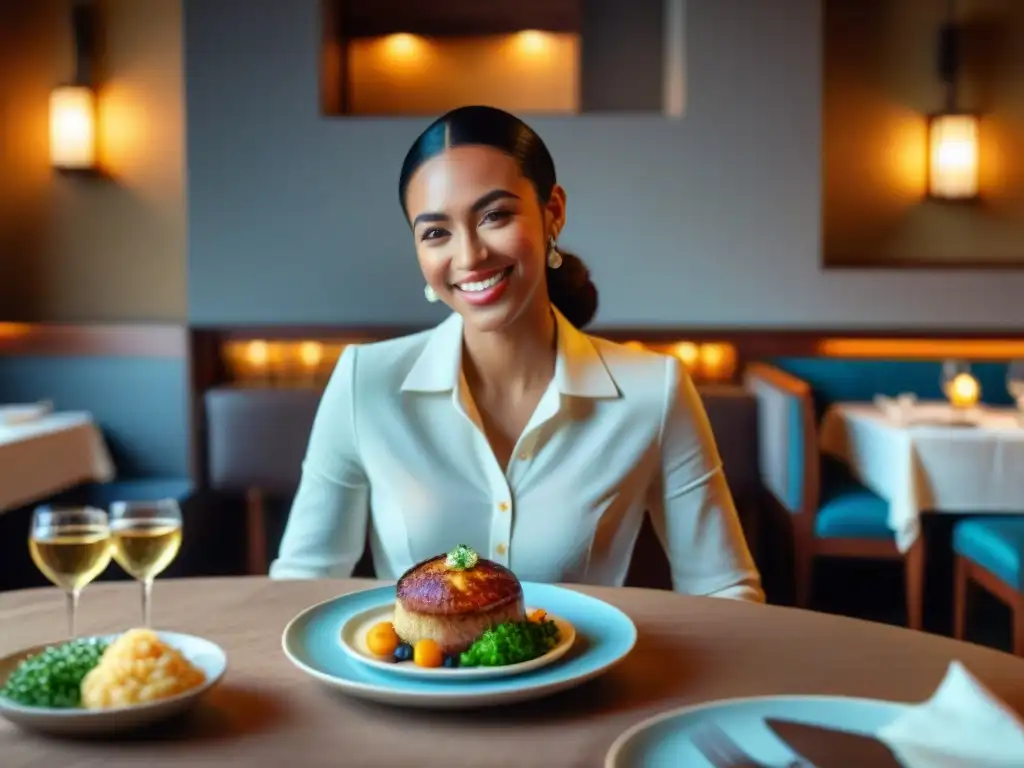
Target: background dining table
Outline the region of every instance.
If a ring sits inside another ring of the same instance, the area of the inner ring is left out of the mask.
[[[281,650],[281,633],[290,619],[310,605],[344,593],[385,584],[368,580],[276,581],[261,577],[159,580],[154,591],[155,626],[203,636],[221,645],[228,654],[228,673],[194,711],[135,736],[101,740],[60,740],[19,730],[0,719],[0,763],[6,768],[81,768],[85,766],[311,766],[452,768],[458,767],[600,766],[614,739],[633,724],[669,709],[724,698],[776,694],[836,694],[901,701],[925,700],[935,691],[952,660],[958,660],[1016,712],[1024,713],[1024,660],[1004,653],[934,635],[821,613],[639,589],[577,588],[623,609],[639,627],[634,652],[602,677],[566,693],[509,707],[443,712],[395,708],[353,700],[306,676],[290,663]],[[41,643],[65,639],[64,596],[53,588],[0,593],[0,656]],[[81,633],[119,632],[140,621],[137,583],[93,583],[82,595],[78,614]]]
[[[920,517],[923,512],[966,514],[1019,514],[1024,508],[1024,429],[1018,412],[988,407],[970,409],[960,422],[949,404],[927,402],[886,409],[867,403],[838,403],[829,408],[822,419],[819,438],[820,450],[847,465],[856,478],[890,504],[889,523],[896,535],[897,546],[906,553],[920,534]]]
[[[43,412],[31,415],[31,406],[0,406],[0,513],[47,497],[82,483],[111,481],[115,476],[115,466],[101,430],[90,414],[82,412]]]

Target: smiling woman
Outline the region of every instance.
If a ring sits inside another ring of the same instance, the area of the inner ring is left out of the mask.
[[[459,312],[459,304],[489,308],[503,298],[511,282],[514,294],[505,305],[504,321],[512,320],[536,298],[537,309],[544,315],[548,298],[577,328],[588,324],[597,310],[597,291],[583,262],[557,248],[556,242],[566,218],[566,193],[557,183],[554,162],[540,138],[527,125],[503,111],[485,107],[464,107],[448,113],[425,130],[405,157],[399,183],[400,201],[416,236],[418,257],[430,290]],[[475,322],[502,323],[500,313],[474,314]]]
[[[349,576],[362,554],[368,526],[376,575],[388,580],[462,542],[526,581],[623,585],[644,516],[648,514],[671,563],[674,587],[677,591],[761,601],[765,597],[739,523],[702,402],[679,359],[597,339],[581,331],[597,310],[597,293],[581,260],[559,250],[556,241],[566,222],[566,191],[557,183],[553,159],[538,135],[514,115],[488,107],[462,107],[439,118],[418,137],[403,162],[398,189],[429,299],[446,302],[453,314],[432,331],[382,342],[346,346],[324,394],[312,430],[300,485],[271,576],[279,578]]]

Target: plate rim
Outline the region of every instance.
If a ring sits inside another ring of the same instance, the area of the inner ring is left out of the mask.
[[[387,697],[399,696],[412,699],[455,703],[474,698],[497,698],[500,694],[459,689],[451,685],[449,690],[425,691],[413,691],[397,690],[393,687],[334,677],[320,672],[301,661],[289,651],[287,640],[294,625],[309,614],[327,604],[355,595],[373,591],[395,589],[395,584],[384,584],[359,589],[319,601],[302,610],[287,623],[281,635],[281,647],[286,657],[294,666],[319,681],[342,690],[358,691],[363,694],[381,694]],[[579,679],[585,682],[609,670],[621,662],[635,649],[639,632],[633,619],[618,607],[590,595],[560,585],[537,582],[523,582],[523,586],[532,585],[562,589],[583,597],[599,601],[620,614],[627,622],[632,631],[628,648],[618,657],[603,665],[580,675]],[[563,681],[545,681],[521,686],[515,689],[517,693],[542,691]]]
[[[221,663],[219,672],[215,676],[210,676],[200,685],[170,697],[138,704],[99,709],[38,707],[20,704],[0,695],[0,717],[8,713],[40,718],[79,719],[101,719],[130,713],[143,712],[168,706],[176,702],[201,696],[221,681],[226,674],[229,666],[228,655],[222,646],[212,640],[198,635],[170,630],[153,629],[157,635],[171,635],[205,642],[217,650]],[[4,660],[23,653],[34,653],[69,642],[65,640],[45,643],[32,646],[4,655],[0,660]],[[79,636],[74,639],[103,639],[117,637],[124,632],[114,632]]]
[[[557,614],[549,614],[573,631],[569,642],[561,641],[553,648],[541,656],[518,664],[501,667],[476,667],[447,669],[443,672],[439,669],[417,673],[390,670],[389,668],[395,665],[373,659],[364,658],[343,639],[339,644],[349,657],[374,669],[409,679],[428,680],[432,678],[454,682],[514,677],[547,667],[564,657],[572,648],[578,635],[575,625],[567,619]],[[395,601],[388,601],[365,609],[354,615],[343,623],[340,633],[343,638],[346,627],[357,618],[376,611],[381,611],[388,606],[393,605]],[[518,671],[506,671],[512,668],[530,664],[547,656],[553,656],[547,662]],[[450,674],[454,672],[469,672],[480,668],[485,672],[478,674]],[[489,675],[486,670],[492,670]]]
[[[843,702],[857,704],[879,704],[905,710],[913,706],[913,702],[897,701],[866,697],[829,694],[761,694],[752,696],[727,697],[709,700],[701,703],[676,707],[648,717],[636,723],[625,730],[613,741],[606,753],[604,768],[622,768],[615,761],[619,759],[628,742],[638,734],[676,717],[689,715],[701,710],[710,709],[715,707],[771,701],[784,703],[800,701],[805,702]]]

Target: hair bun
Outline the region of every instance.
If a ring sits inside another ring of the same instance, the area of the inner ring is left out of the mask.
[[[583,328],[593,320],[598,307],[598,292],[595,284],[591,281],[589,269],[581,259],[573,254],[559,249],[562,260],[560,267],[556,269],[548,268],[547,272],[549,297],[551,301],[567,320],[577,328]]]

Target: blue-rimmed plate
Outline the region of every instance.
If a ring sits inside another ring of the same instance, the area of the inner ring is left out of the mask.
[[[469,680],[407,677],[376,669],[355,659],[342,649],[340,634],[343,627],[354,616],[396,599],[394,586],[380,587],[340,596],[306,609],[287,624],[282,637],[282,647],[287,658],[300,669],[316,679],[355,697],[395,705],[426,708],[458,708],[501,705],[538,698],[572,688],[601,675],[624,658],[636,644],[637,630],[630,618],[617,608],[591,596],[553,585],[524,582],[523,586],[525,602],[563,618],[575,628],[576,638],[571,649],[556,663],[512,677]]]
[[[800,764],[800,755],[768,726],[768,720],[776,720],[844,732],[870,739],[882,728],[907,711],[908,704],[856,698],[808,695],[804,696],[770,696],[723,700],[674,710],[655,716],[632,727],[615,740],[606,757],[605,768],[666,768],[715,766],[714,762],[696,746],[694,736],[711,724],[720,729],[734,746],[745,753],[750,759],[768,765]]]

